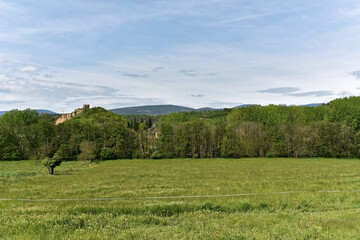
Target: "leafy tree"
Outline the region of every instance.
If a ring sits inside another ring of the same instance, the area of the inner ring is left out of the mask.
[[[42,160],[42,164],[46,167],[48,168],[48,173],[52,175],[53,173],[54,175],[54,168],[58,166],[60,166],[60,165],[62,161],[60,158],[56,157],[52,158],[46,158]]]
[[[138,140],[141,156],[143,158],[147,156],[149,151],[148,146],[147,128],[147,125],[143,122],[142,121],[139,125],[138,132]]]
[[[153,123],[152,124],[152,119],[153,118],[149,117],[146,123],[147,127],[150,128],[152,127]]]
[[[63,160],[71,160],[73,159],[72,156],[70,148],[68,144],[61,144],[59,148],[55,154],[57,157]]]
[[[160,151],[164,154],[165,157],[169,158],[173,158],[175,155],[175,150],[174,141],[175,139],[174,130],[170,123],[164,122],[163,122],[159,124],[160,131],[160,135],[158,141]]]
[[[78,160],[83,160],[84,162],[89,161],[91,162],[92,161],[96,158],[96,144],[93,142],[85,141],[80,144],[80,150],[81,152],[78,157],[80,159]]]

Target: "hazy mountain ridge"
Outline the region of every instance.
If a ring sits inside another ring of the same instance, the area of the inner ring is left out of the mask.
[[[210,111],[222,109],[224,108],[217,108],[205,107],[197,109],[193,108],[175,105],[146,105],[144,106],[129,107],[110,109],[109,111],[113,112],[117,114],[124,115],[132,114],[133,115],[164,115],[172,113],[180,112],[201,111]],[[40,114],[57,114],[57,113],[50,110],[40,109],[35,110]],[[314,103],[310,104],[302,105],[300,106],[309,107],[314,107],[319,106],[325,104],[323,103]],[[252,105],[254,104],[244,104],[233,107],[234,108],[238,108],[247,107]],[[9,111],[0,111],[0,117],[4,114]]]
[[[112,109],[108,110],[111,111],[117,114],[121,114],[123,115],[130,114],[134,114],[155,115],[164,115],[176,112],[187,112],[194,111],[197,109],[187,107],[172,105],[145,105],[147,106],[128,107],[122,108]]]
[[[315,107],[320,106],[325,104],[323,103],[314,103],[310,104],[302,105],[300,106],[307,107]]]
[[[188,107],[173,105],[147,105],[145,106],[128,107],[112,109],[108,110],[118,114],[125,115],[129,114],[140,115],[164,115],[172,113],[180,112],[201,111],[207,111],[220,110],[225,108],[217,108],[205,107],[197,109]],[[302,105],[300,106],[307,107],[314,107],[319,106],[325,104],[323,103],[314,103],[310,104]],[[233,107],[234,108],[241,108],[250,106],[255,104],[243,104]]]
[[[35,109],[40,115],[43,114],[56,114],[58,113],[49,110],[41,109]],[[4,115],[6,113],[10,111],[0,111],[0,116]]]

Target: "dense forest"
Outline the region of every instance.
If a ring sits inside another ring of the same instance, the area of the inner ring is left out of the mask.
[[[132,158],[174,158],[179,157],[197,158],[230,157],[234,158],[245,157],[360,157],[360,97],[337,99],[325,105],[313,107],[274,105],[263,106],[253,105],[237,109],[175,113],[160,117],[144,116],[130,116],[124,117],[99,107],[90,109],[68,121],[58,125],[54,124],[57,116],[48,114],[39,115],[35,110],[13,110],[0,117],[0,160],[41,159],[47,157],[55,157],[65,160],[82,160]]]

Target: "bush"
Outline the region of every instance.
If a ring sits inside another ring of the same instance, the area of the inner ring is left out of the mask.
[[[268,152],[267,152],[265,156],[268,158],[272,158],[276,157],[274,153],[270,151]]]
[[[212,203],[206,202],[202,207],[201,205],[201,209],[204,210],[216,211],[218,212],[222,211],[222,209],[220,205],[213,205]]]
[[[113,149],[111,148],[102,148],[100,154],[101,161],[102,160],[110,160],[115,159],[115,153]]]
[[[160,159],[164,158],[164,153],[163,155],[160,151],[156,151],[152,153],[150,157],[152,159]]]
[[[2,155],[2,159],[5,160],[13,160],[18,161],[16,160],[21,160],[21,156],[19,152],[12,152],[10,153],[5,153]]]
[[[17,148],[13,146],[8,146],[2,149],[0,155],[1,153],[1,160],[21,160],[21,156]]]

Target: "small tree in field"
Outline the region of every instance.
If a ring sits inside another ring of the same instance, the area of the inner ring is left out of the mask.
[[[48,168],[48,173],[50,174],[54,174],[54,168],[58,166],[60,166],[60,165],[62,161],[61,159],[54,157],[56,158],[46,158],[42,160],[42,164],[46,167]]]

